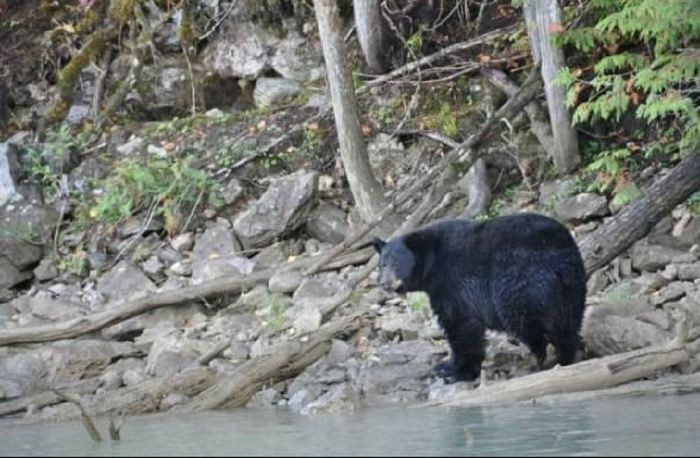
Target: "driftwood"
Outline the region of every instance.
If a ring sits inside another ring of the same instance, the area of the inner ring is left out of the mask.
[[[62,397],[53,390],[48,390],[35,394],[2,402],[0,402],[0,417],[11,415],[33,409],[40,409],[44,407],[57,404],[64,401],[64,397]],[[99,376],[58,387],[63,394],[68,393],[74,396],[80,396],[84,394],[93,394],[99,386],[101,382]]]
[[[93,441],[97,442],[101,442],[102,438],[97,428],[91,415],[87,411],[79,399],[61,392],[56,389],[51,390],[65,401],[73,403],[79,410],[81,415],[81,421],[86,431]]]
[[[348,334],[359,329],[362,318],[367,316],[367,312],[357,312],[352,315],[339,319],[332,323],[326,324],[308,338],[307,342],[293,341],[280,343],[271,355],[256,358],[245,363],[230,377],[224,378],[208,389],[201,393],[185,406],[185,410],[199,410],[242,406],[266,383],[274,383],[297,375],[303,371],[308,365],[312,364],[323,356],[330,350],[331,340],[335,337]]]
[[[480,387],[474,390],[461,391],[448,400],[429,403],[431,405],[462,407],[524,401],[547,395],[568,393],[609,388],[652,375],[656,372],[688,361],[690,356],[686,345],[691,321],[686,317],[678,321],[676,337],[670,342],[633,351],[590,360],[567,366],[557,366],[552,369]]]

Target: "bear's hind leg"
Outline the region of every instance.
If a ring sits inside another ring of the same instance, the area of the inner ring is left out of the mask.
[[[554,343],[557,357],[557,362],[562,366],[570,365],[575,362],[577,352],[581,347],[581,340],[577,335],[574,334],[561,337],[558,337]]]
[[[535,356],[537,360],[537,369],[540,370],[544,369],[544,365],[546,358],[547,339],[546,338],[544,327],[540,320],[531,320],[524,329],[519,332],[517,336],[531,351]]]

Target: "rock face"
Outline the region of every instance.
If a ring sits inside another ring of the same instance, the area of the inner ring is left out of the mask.
[[[273,70],[283,77],[298,81],[308,81],[317,79],[323,75],[321,52],[306,38],[294,31],[288,31],[284,37],[280,37],[270,31],[250,22],[235,22],[231,21],[222,28],[220,34],[208,48],[204,63],[210,70],[224,77],[232,77],[253,80],[259,78],[266,70]]]
[[[347,215],[340,209],[334,206],[324,202],[320,202],[318,206],[312,211],[306,223],[306,231],[313,237],[322,242],[326,242],[335,244],[340,243],[347,237],[350,232],[350,228],[347,222]]]
[[[313,202],[317,180],[317,172],[301,170],[290,175],[274,180],[258,201],[236,218],[233,224],[234,231],[246,249],[265,246],[284,234],[300,227],[304,222]]]

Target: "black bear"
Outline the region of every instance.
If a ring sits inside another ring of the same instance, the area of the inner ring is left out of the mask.
[[[541,369],[546,357],[546,346],[550,342],[555,346],[558,363],[564,365],[571,364],[581,343],[579,334],[585,306],[586,280],[583,262],[576,243],[566,227],[552,219],[539,214],[523,213],[477,222],[459,219],[442,221],[385,242],[377,237],[373,241],[374,248],[380,253],[379,280],[382,287],[395,292],[423,291],[428,294],[432,309],[445,332],[452,351],[452,361],[435,366],[435,372],[447,381],[475,380],[479,375],[485,352],[485,329],[491,329],[505,332],[517,338],[529,347],[536,357]]]

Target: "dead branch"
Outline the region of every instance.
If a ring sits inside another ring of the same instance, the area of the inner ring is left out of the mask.
[[[553,160],[554,156],[554,145],[549,124],[545,121],[546,117],[541,107],[536,101],[532,101],[525,106],[524,110],[530,122],[530,128],[532,132],[546,151],[548,157]],[[510,80],[505,73],[497,69],[491,68],[482,68],[480,73],[510,97],[518,91],[517,85]]]
[[[517,26],[509,26],[491,31],[467,41],[455,44],[442,49],[435,53],[412,62],[370,81],[357,92],[365,91],[372,87],[380,85],[397,78],[416,71],[421,68],[429,65],[451,54],[468,50],[475,47],[489,42],[515,30]]]
[[[68,402],[70,402],[77,406],[80,411],[81,415],[81,421],[85,429],[90,437],[96,442],[101,442],[102,440],[101,436],[92,418],[89,414],[84,407],[82,403],[79,399],[61,392],[56,389],[52,389],[53,392],[61,398]]]

